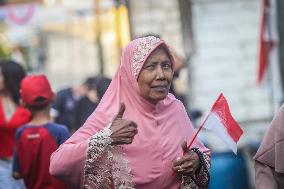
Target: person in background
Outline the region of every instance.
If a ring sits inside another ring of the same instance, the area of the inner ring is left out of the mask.
[[[66,185],[49,174],[50,156],[58,147],[61,144],[70,136],[67,127],[55,123],[51,123],[50,116],[50,105],[54,97],[54,95],[47,79],[44,75],[32,75],[24,78],[21,83],[21,95],[24,106],[32,112],[32,118],[30,122],[17,129],[16,136],[16,142],[13,161],[13,178],[18,179],[23,178],[26,185],[27,189],[64,189],[68,187]]]
[[[70,132],[73,133],[76,129],[79,126],[76,126],[76,117],[75,112],[76,114],[75,106],[78,101],[82,96],[86,95],[87,89],[87,88],[84,82],[82,84],[74,86],[74,87],[63,89],[57,92],[55,100],[52,105],[51,112],[51,116],[53,121],[56,123],[62,124],[67,126]]]
[[[255,166],[255,189],[284,189],[284,163],[283,159],[284,155],[284,105],[283,103],[279,111],[275,116],[266,132],[264,137],[258,150],[254,157],[255,163],[254,168]]]
[[[89,77],[85,82],[87,89],[86,95],[84,96],[78,100],[75,106],[75,130],[79,129],[84,123],[90,114],[94,111],[98,104],[99,99],[98,98],[97,89],[96,84],[95,77]]]
[[[95,77],[96,87],[97,85],[96,89],[97,87],[97,93],[99,101],[100,101],[108,88],[111,82],[111,79],[108,78],[102,75],[99,75]]]
[[[51,158],[50,173],[69,183],[75,188],[100,188],[157,189],[208,188],[210,163],[210,151],[197,138],[189,149],[186,143],[192,139],[195,133],[194,129],[182,103],[168,92],[173,78],[175,62],[167,45],[164,41],[153,36],[149,36],[132,40],[123,51],[120,65],[113,79],[95,111],[91,115],[82,127],[54,152]]]
[[[80,128],[84,123],[86,120],[96,108],[98,104],[108,87],[111,81],[110,79],[102,75],[99,75],[94,77],[90,77],[85,81],[85,85],[86,85],[88,90],[87,91],[86,95],[81,98],[76,104],[75,111],[77,112],[75,113],[76,119],[76,130]]]
[[[0,189],[20,189],[25,188],[23,181],[21,180],[18,181],[12,178],[12,164],[13,150],[15,141],[15,137],[16,129],[20,127],[23,124],[27,123],[31,118],[31,113],[26,109],[20,105],[20,84],[21,80],[25,77],[25,72],[23,68],[17,63],[11,60],[1,60],[0,63]]]

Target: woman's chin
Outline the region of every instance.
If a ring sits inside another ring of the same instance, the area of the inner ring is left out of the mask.
[[[155,95],[155,96],[148,99],[152,104],[156,104],[160,101],[165,99],[168,93],[162,93],[164,94]]]

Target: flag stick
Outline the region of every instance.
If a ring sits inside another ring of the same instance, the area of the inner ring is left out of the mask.
[[[191,141],[187,147],[188,147],[188,150],[190,148],[197,136],[203,127],[209,116],[209,112],[201,125],[200,125],[197,131]]]
[[[197,131],[191,141],[187,147],[190,148],[192,144],[196,138],[198,134],[202,128],[204,124],[203,124],[200,126],[199,127]]]

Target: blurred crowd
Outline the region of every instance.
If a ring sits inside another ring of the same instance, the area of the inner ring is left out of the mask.
[[[18,63],[12,60],[1,60],[0,63],[0,157],[0,189],[8,189],[6,188],[16,189],[33,188],[41,182],[53,182],[54,178],[48,179],[50,176],[48,172],[50,154],[73,133],[82,126],[88,117],[96,108],[103,95],[110,84],[111,80],[103,75],[99,75],[88,77],[83,83],[60,90],[54,93],[45,75],[27,75],[23,67]],[[49,140],[45,132],[50,133],[53,139]],[[39,143],[36,145],[32,139],[39,138]],[[61,184],[56,186],[64,188]],[[54,147],[51,146],[55,140]],[[42,178],[45,174],[46,178]]]
[[[67,126],[72,133],[76,131],[79,127],[83,125],[88,116],[94,111],[103,95],[107,89],[111,81],[112,80],[102,75],[98,75],[96,76],[88,77],[84,82],[78,85],[69,87],[61,90],[57,92],[55,100],[52,105],[51,112],[52,119],[54,122],[62,124]]]

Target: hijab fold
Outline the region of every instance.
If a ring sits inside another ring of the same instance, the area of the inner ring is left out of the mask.
[[[284,173],[284,163],[283,159],[284,155],[284,103],[272,121],[267,131],[261,144],[259,149],[254,157],[255,160],[267,165],[275,169],[276,172],[280,173]]]

